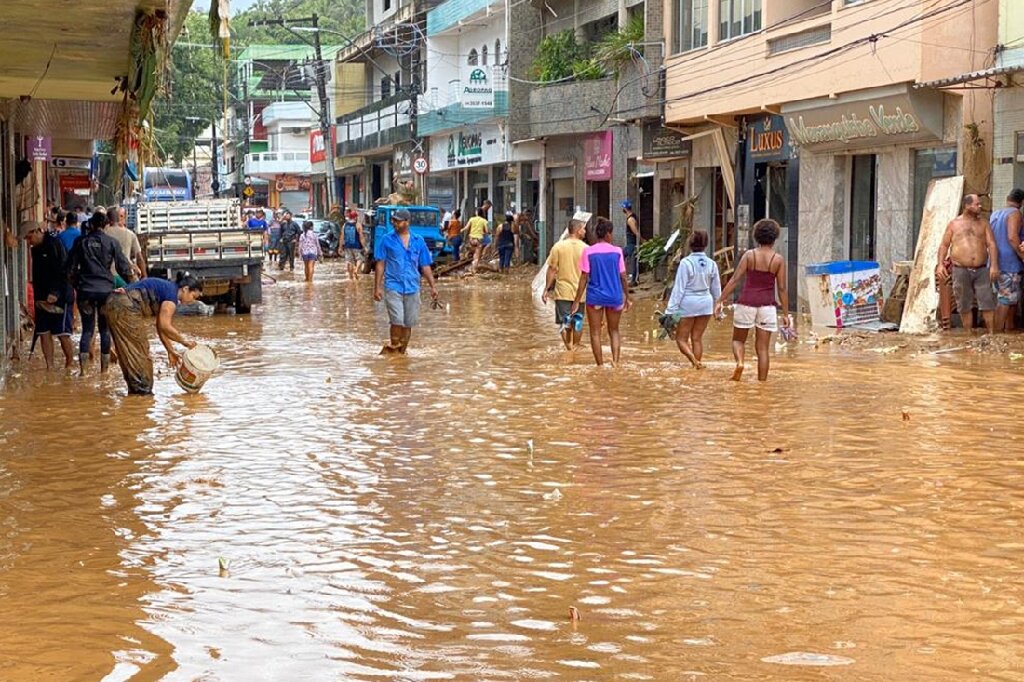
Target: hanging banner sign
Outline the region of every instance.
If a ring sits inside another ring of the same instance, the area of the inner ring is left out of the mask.
[[[612,169],[612,131],[606,131],[587,135],[584,139],[584,175],[586,181],[603,181],[610,180]]]
[[[482,66],[462,65],[460,76],[460,102],[465,109],[494,109],[494,88],[492,66]]]

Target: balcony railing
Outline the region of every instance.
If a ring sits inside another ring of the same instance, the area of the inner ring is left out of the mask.
[[[247,154],[245,160],[245,172],[249,174],[262,175],[289,174],[309,174],[312,170],[309,153],[297,151],[278,151]]]
[[[451,80],[444,89],[431,87],[428,93],[419,98],[418,134],[422,136],[430,135],[438,131],[476,123],[490,119],[508,116],[508,97],[507,80],[503,74],[494,73],[494,106],[489,108],[466,108],[461,103],[462,81],[458,79]]]
[[[354,112],[337,118],[337,156],[359,155],[378,148],[389,147],[395,143],[409,138],[413,133],[410,112],[412,101],[410,94],[402,93],[366,106]]]

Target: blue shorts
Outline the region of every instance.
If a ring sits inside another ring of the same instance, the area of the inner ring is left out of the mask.
[[[301,259],[305,262],[315,261],[318,260],[318,256],[315,254],[303,254]]]
[[[48,312],[36,306],[35,315],[35,333],[38,335],[50,334],[55,337],[66,336],[70,336],[72,332],[73,309],[69,302],[61,313],[56,313]]]

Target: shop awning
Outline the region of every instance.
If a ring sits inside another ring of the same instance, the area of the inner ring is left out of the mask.
[[[913,84],[913,89],[934,88],[942,88],[971,82],[1024,71],[1024,65],[994,67],[989,69],[967,73],[958,76]]]

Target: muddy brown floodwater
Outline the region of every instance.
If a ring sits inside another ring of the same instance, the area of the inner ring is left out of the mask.
[[[27,680],[917,680],[1024,680],[1022,565],[1021,365],[997,356],[880,354],[801,345],[777,352],[770,383],[729,383],[728,325],[712,326],[706,372],[687,370],[673,344],[643,340],[654,325],[649,302],[625,316],[623,368],[595,369],[587,350],[572,359],[558,349],[550,310],[533,305],[524,281],[441,285],[449,311],[425,310],[408,359],[376,356],[386,332],[384,312],[370,300],[369,281],[347,286],[331,264],[312,288],[287,280],[267,289],[267,304],[251,316],[181,319],[180,327],[216,346],[224,366],[198,396],[184,396],[165,370],[153,399],[127,398],[118,375],[77,379],[19,367],[0,398],[0,680]]]

